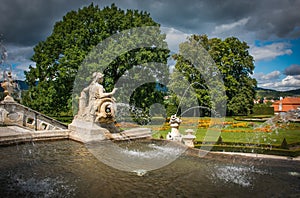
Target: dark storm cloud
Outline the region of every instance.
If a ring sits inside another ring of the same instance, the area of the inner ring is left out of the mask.
[[[293,76],[300,75],[300,65],[294,64],[290,66],[286,68],[285,67],[284,74],[287,75]]]
[[[256,39],[266,39],[298,37],[300,36],[300,14],[299,10],[300,4],[300,0],[271,0],[254,0],[250,1],[242,0],[225,0],[227,1],[217,0],[204,1],[194,0],[185,1],[179,0],[166,0],[164,1],[156,0],[154,1],[137,1],[131,4],[125,1],[117,1],[117,5],[128,7],[131,5],[135,8],[146,10],[151,13],[151,16],[162,24],[168,26],[174,27],[189,33],[203,33],[210,34],[216,26],[234,23],[240,20],[248,18],[249,19],[244,26],[245,31],[252,32]]]
[[[263,1],[257,1],[257,6],[256,4],[257,9],[252,13],[251,19],[246,27],[249,31],[253,31],[257,32],[257,36],[261,39],[267,39],[271,37],[288,38],[295,38],[300,36],[300,11],[299,13],[300,1],[298,0],[285,0],[287,1],[276,0],[270,1],[267,0]]]
[[[300,6],[300,0],[288,0],[284,1],[278,0],[258,0],[246,1],[229,0],[225,1],[219,0],[202,1],[198,0],[191,0],[187,1],[177,0],[154,0],[150,1],[132,0],[117,0],[113,1],[109,0],[96,0],[93,2],[101,7],[110,5],[114,2],[119,7],[123,9],[136,9],[148,11],[154,19],[162,25],[176,28],[187,33],[209,34],[214,30],[216,26],[222,26],[224,24],[230,24],[243,19],[249,19],[243,25],[244,31],[252,32],[256,39],[269,39],[273,37],[279,38],[292,37],[300,37],[300,15],[298,9]],[[62,18],[69,10],[76,10],[83,6],[88,5],[93,1],[85,0],[49,0],[45,1],[37,0],[2,0],[0,7],[0,31],[3,35],[6,43],[22,45],[25,46],[34,45],[38,42],[45,39],[51,33],[54,23]]]
[[[198,32],[209,33],[208,31],[213,29],[215,25],[219,25],[224,23],[233,22],[242,18],[246,17],[252,13],[251,9],[255,7],[251,1],[239,1],[233,0],[227,1],[213,0],[207,1],[191,0],[187,1],[177,0],[166,0],[164,1],[156,0],[154,1],[138,1],[134,5],[134,7],[140,9],[148,11],[155,20],[166,26],[170,26],[189,33],[196,33]],[[121,5],[126,7],[125,1],[117,1],[117,5]]]
[[[3,36],[4,43],[15,45],[33,45],[40,41],[45,39],[50,34],[55,21],[61,19],[64,14],[68,11],[72,9],[80,7],[80,5],[84,4],[84,1],[80,0],[65,1],[57,0],[49,0],[45,1],[37,0],[2,0],[0,4],[0,11],[1,15],[0,20],[0,32]]]

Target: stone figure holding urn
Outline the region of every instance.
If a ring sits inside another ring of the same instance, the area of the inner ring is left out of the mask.
[[[104,75],[99,72],[93,72],[93,79],[89,86],[83,89],[80,95],[79,102],[79,110],[77,116],[79,118],[88,121],[104,123],[110,123],[115,121],[115,100],[113,97],[113,95],[117,89],[115,88],[110,92],[106,93],[104,88],[101,84],[103,80]]]
[[[122,130],[115,125],[116,109],[116,104],[115,99],[113,96],[117,89],[115,87],[112,92],[105,92],[104,88],[101,84],[103,81],[103,74],[99,72],[95,72],[92,77],[94,78],[91,83],[81,91],[79,99],[79,107],[77,115],[74,118],[71,124],[68,125],[68,129],[71,131],[68,135],[73,139],[85,143],[92,142],[96,142],[106,140],[125,140],[143,138],[150,138],[152,133],[151,134],[151,129],[145,128],[137,128],[125,130]]]

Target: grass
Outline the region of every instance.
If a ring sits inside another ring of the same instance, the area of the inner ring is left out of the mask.
[[[252,122],[238,121],[233,117],[226,117],[222,122],[222,126],[219,121],[212,120],[209,118],[182,118],[183,121],[180,127],[180,133],[183,134],[186,129],[190,128],[194,129],[196,137],[195,142],[201,145],[205,143],[215,145],[214,150],[215,149],[224,150],[224,146],[228,150],[253,151],[257,153],[278,153],[281,155],[287,155],[289,156],[300,155],[300,123],[273,123],[269,124],[260,122]],[[153,138],[159,138],[162,136],[165,138],[167,134],[171,130],[168,123],[161,125],[151,125],[145,126],[152,129],[153,133]],[[284,149],[280,149],[280,146],[285,138],[290,147],[296,147],[288,150]],[[216,145],[216,143],[220,135],[222,138],[223,145],[221,146]],[[282,154],[285,150],[288,153]],[[273,151],[268,151],[272,148]],[[292,149],[296,151],[289,151]],[[262,115],[257,117],[263,117]]]
[[[233,123],[221,126],[212,126],[208,127],[210,128],[198,127],[199,120],[209,120],[209,118],[201,118],[203,119],[195,118],[183,118],[183,121],[180,127],[180,132],[183,133],[186,129],[191,128],[196,131],[196,141],[203,141],[205,137],[209,137],[209,133],[215,130],[217,132],[213,135],[218,134],[222,136],[223,141],[230,142],[238,142],[259,143],[263,143],[280,144],[285,137],[288,143],[300,142],[300,123],[278,124],[271,126],[264,123],[259,122],[255,122],[235,121],[233,117],[225,118],[224,122],[231,122]],[[151,125],[145,126],[152,129],[154,133],[154,137],[165,136],[170,130],[169,124],[165,123],[164,125]],[[238,123],[243,124],[236,127],[231,126]],[[246,126],[242,127],[244,123]]]
[[[300,155],[300,123],[277,123],[267,124],[260,121],[244,121],[244,117],[227,117],[222,120],[218,120],[207,117],[196,118],[181,118],[182,122],[180,126],[180,133],[184,134],[185,130],[192,129],[195,131],[196,139],[195,138],[196,147],[200,147],[204,145],[209,146],[213,146],[212,150],[248,152],[294,156]],[[142,127],[152,128],[151,129],[153,133],[152,137],[158,139],[162,137],[166,139],[167,133],[171,131],[169,124],[164,118],[153,118],[151,124]],[[120,128],[125,129],[140,127],[133,123],[124,122]],[[72,117],[64,116],[66,117],[60,117],[60,121],[67,123],[71,123]],[[280,147],[285,138],[288,144],[291,149],[283,149]],[[251,118],[265,118],[270,116],[256,115]],[[220,135],[222,138],[222,144],[218,146],[217,141]]]
[[[224,142],[235,142],[250,143],[254,143],[259,144],[257,143],[270,144],[281,144],[281,143],[285,137],[287,139],[286,140],[289,144],[297,142],[300,142],[300,129],[296,130],[278,130],[278,132],[272,132],[268,133],[258,132],[217,132],[217,136],[213,135],[214,136],[209,136],[206,129],[198,129],[196,133],[196,137],[195,141],[203,142],[206,139],[213,141],[218,139],[219,136],[221,136]],[[161,136],[166,137],[167,133],[171,131],[169,130],[164,130],[162,131],[152,131],[154,132],[153,136],[154,138],[158,138]]]

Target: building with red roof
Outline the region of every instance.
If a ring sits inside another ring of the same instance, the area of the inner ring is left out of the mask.
[[[274,108],[274,113],[277,114],[284,112],[287,112],[291,110],[297,110],[297,108],[300,108],[300,97],[284,97],[286,98],[281,98],[280,100],[273,103],[272,105]]]

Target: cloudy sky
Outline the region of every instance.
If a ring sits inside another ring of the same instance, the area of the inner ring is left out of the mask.
[[[8,57],[7,62],[13,66],[14,72],[19,78],[23,78],[23,71],[28,69],[29,64],[35,65],[29,60],[33,53],[33,48],[38,42],[46,39],[51,33],[55,22],[61,20],[66,13],[71,10],[76,10],[93,2],[101,8],[105,6],[110,6],[113,2],[119,7],[123,9],[136,9],[148,11],[153,19],[165,27],[167,27],[166,31],[170,44],[171,50],[176,51],[177,43],[183,40],[187,35],[194,34],[206,34],[210,37],[216,37],[225,38],[230,36],[234,36],[242,40],[247,42],[250,47],[250,52],[255,60],[255,66],[254,77],[257,79],[259,87],[281,90],[288,90],[300,88],[300,0],[191,0],[186,1],[182,0],[154,0],[150,1],[142,0],[94,0],[96,1],[82,0],[1,0],[0,4],[0,33],[2,37],[4,45],[8,53]]]

